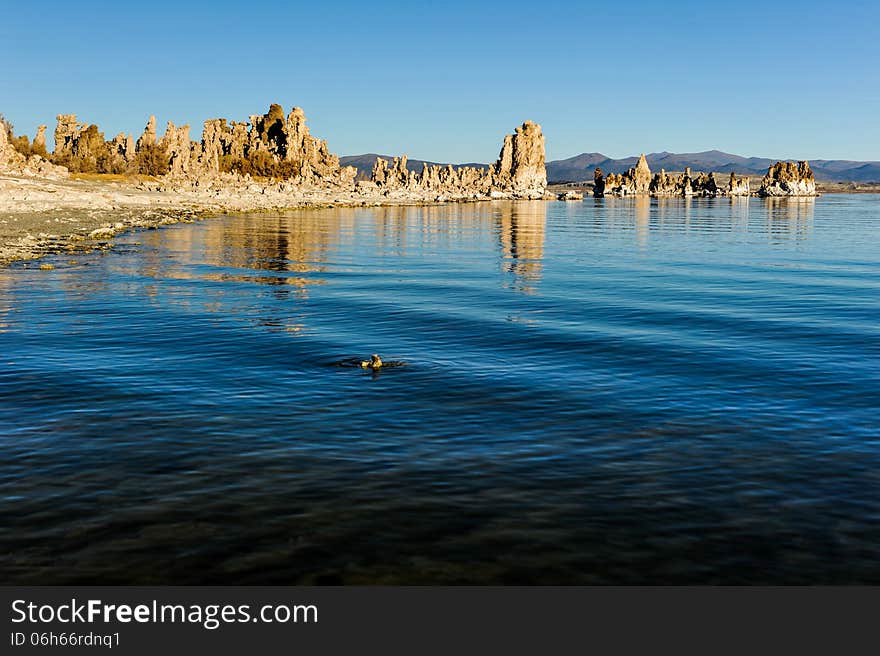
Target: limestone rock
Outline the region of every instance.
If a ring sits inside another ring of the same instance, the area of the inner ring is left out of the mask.
[[[129,141],[124,133],[119,133],[110,141],[107,144],[110,160],[110,167],[115,170],[125,170],[130,162],[134,157],[134,145],[129,152]]]
[[[649,194],[656,196],[671,196],[678,195],[678,185],[679,179],[667,173],[664,168],[661,171],[653,176],[649,186]]]
[[[690,196],[694,194],[692,173],[690,167],[686,167],[684,172],[677,182],[676,187],[677,195],[684,196]]]
[[[632,181],[633,194],[643,194],[648,193],[651,177],[651,172],[644,154],[641,154],[637,164],[634,168],[629,170],[629,176]]]
[[[77,122],[76,114],[59,114],[56,118],[57,122],[54,134],[55,143],[54,154],[60,156],[71,153],[79,133],[83,126]]]
[[[650,169],[644,154],[642,154],[635,167],[629,169],[626,173],[602,175],[601,183],[594,173],[594,195],[602,196],[607,195],[621,196],[649,194],[653,181]],[[597,169],[600,175],[601,171]]]
[[[727,192],[729,196],[750,196],[750,182],[748,176],[744,178],[737,178],[736,173],[731,172],[729,180]]]
[[[56,178],[66,177],[68,173],[66,168],[54,165],[39,155],[33,155],[26,157],[14,148],[5,129],[0,126],[0,173],[29,177]],[[37,135],[42,134],[39,129]]]
[[[126,135],[123,133],[118,133],[108,144],[113,154],[119,156],[123,161],[128,162],[134,159],[136,151],[136,146],[132,135]]]
[[[487,168],[473,167],[459,167],[424,164],[420,172],[408,171],[406,155],[394,159],[391,164],[382,158],[376,158],[370,181],[387,192],[406,190],[414,192],[431,190],[442,192],[443,197],[449,194],[459,197],[494,198],[543,198],[546,186],[544,139],[540,126],[531,121],[526,121],[511,135],[506,135],[498,158],[494,164]]]
[[[53,154],[53,162],[63,165],[76,172],[91,172],[102,171],[108,168],[112,159],[110,142],[105,142],[104,137],[97,125],[92,124],[88,125],[78,123],[75,114],[58,114],[55,132],[55,148]]]
[[[604,174],[600,167],[596,167],[594,171],[594,182],[593,195],[596,197],[604,197],[605,193],[606,182]]]
[[[707,173],[709,174],[702,173],[698,175],[692,186],[694,194],[706,197],[713,197],[721,195],[723,193],[719,187],[718,187],[714,172]]]
[[[156,134],[156,117],[151,115],[143,133],[138,139],[136,145],[136,149],[139,151],[147,147],[155,145],[157,141]]]
[[[45,134],[47,127],[46,125],[40,125],[37,130],[32,143],[32,150],[37,151],[46,152],[46,145]]]
[[[164,151],[169,163],[169,172],[174,175],[185,175],[189,173],[191,156],[191,145],[189,135],[189,125],[184,125],[176,128],[173,122],[168,121],[165,133],[159,143],[160,148]]]
[[[499,157],[493,168],[493,183],[498,187],[510,191],[519,196],[538,198],[542,197],[547,185],[545,162],[545,141],[540,125],[526,120],[521,126],[517,127],[513,135],[506,135]]]
[[[269,174],[293,181],[300,185],[315,186],[352,185],[357,172],[354,167],[340,167],[338,156],[329,152],[326,141],[316,138],[309,133],[303,109],[296,107],[285,117],[283,107],[273,103],[265,115],[251,115],[249,122],[233,122],[229,126],[223,118],[205,120],[201,143],[195,148],[190,167],[198,175],[209,175],[236,170],[259,169],[254,172],[263,175]]]
[[[669,174],[664,169],[650,177],[650,170],[643,154],[637,165],[622,174],[610,174],[606,176],[597,167],[594,177],[594,195],[598,197],[605,196],[620,196],[648,194],[655,197],[677,196],[684,197],[695,196],[714,197],[726,195],[750,195],[748,178],[739,179],[733,174],[727,188],[719,186],[715,172],[693,174],[688,166],[680,175]],[[650,179],[646,187],[645,179]]]
[[[24,165],[25,161],[25,157],[16,151],[10,142],[6,130],[2,124],[0,124],[0,171],[5,172],[12,172]]]
[[[768,172],[764,177],[758,192],[759,196],[817,196],[816,185],[814,175],[807,161],[796,162],[779,162],[769,167]]]

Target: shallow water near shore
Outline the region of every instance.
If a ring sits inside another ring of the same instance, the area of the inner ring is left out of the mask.
[[[320,210],[228,217],[123,235],[109,254],[46,259],[55,271],[24,263],[0,272],[0,581],[12,583],[352,583],[880,583],[880,195],[833,195],[814,199],[590,199],[583,202],[499,202],[427,207]],[[402,365],[375,371],[345,365],[373,354]]]

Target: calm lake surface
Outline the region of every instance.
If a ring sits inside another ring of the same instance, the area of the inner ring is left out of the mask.
[[[223,218],[124,235],[108,254],[50,258],[55,271],[39,271],[35,262],[0,271],[0,581],[7,583],[554,583],[880,583],[880,196],[830,195],[815,200],[697,199],[484,203],[418,208],[341,209]],[[375,373],[344,365],[373,353],[406,364]]]

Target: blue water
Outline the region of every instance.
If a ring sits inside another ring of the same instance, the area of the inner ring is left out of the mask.
[[[482,203],[429,207],[315,210],[279,215],[229,216],[121,236],[110,253],[49,258],[53,272],[22,263],[0,272],[0,580],[5,583],[880,583],[880,196],[830,195],[815,200],[697,199]],[[375,372],[343,365],[373,353],[406,365]]]

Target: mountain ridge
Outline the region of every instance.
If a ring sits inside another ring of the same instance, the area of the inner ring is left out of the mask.
[[[770,165],[789,158],[746,157],[714,149],[693,153],[675,153],[667,151],[646,154],[647,161],[653,172],[665,169],[669,172],[682,171],[686,166],[695,171],[746,174],[763,176]],[[567,182],[578,182],[592,180],[594,170],[597,166],[607,173],[621,173],[634,166],[638,160],[638,155],[622,158],[611,158],[599,152],[587,152],[568,158],[550,161],[546,163],[548,181],[552,183]],[[831,182],[880,182],[880,161],[836,160],[817,159],[809,161],[817,180]],[[340,157],[340,165],[353,165],[358,169],[359,177],[369,177],[376,157],[392,160],[391,156],[368,153]],[[407,168],[413,171],[421,171],[423,164],[444,166],[448,164],[428,160],[408,159]],[[468,166],[485,168],[488,164],[474,163],[463,163],[452,166]]]
[[[728,153],[718,150],[709,150],[695,153],[674,153],[667,151],[645,154],[648,164],[654,172],[664,169],[668,171],[681,171],[688,166],[695,171],[747,174],[763,176],[771,165],[787,158],[775,158],[749,157]],[[621,173],[634,166],[638,160],[638,156],[615,159],[607,157],[600,153],[583,153],[569,158],[547,162],[546,166],[549,182],[578,182],[592,179],[594,169],[598,166],[605,172]],[[880,181],[880,161],[832,160],[815,159],[809,161],[817,180],[832,182],[871,182]]]
[[[360,155],[341,156],[339,159],[341,166],[355,166],[358,171],[358,177],[363,179],[364,177],[369,178],[371,174],[373,166],[377,158],[380,157],[388,161],[392,161],[394,156],[382,155],[374,153],[368,153]],[[444,166],[449,164],[427,160],[413,159],[407,159],[407,170],[417,172],[421,172],[424,164],[431,166],[435,165]],[[480,168],[487,168],[488,164],[478,163],[464,163],[460,164],[453,164],[456,168],[466,166]]]

